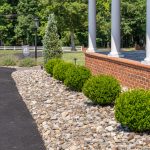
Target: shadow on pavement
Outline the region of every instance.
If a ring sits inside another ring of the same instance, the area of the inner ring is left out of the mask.
[[[37,129],[36,123],[35,122],[31,115],[22,99],[22,98],[18,92],[17,88],[13,79],[11,75],[13,71],[14,73],[15,69],[7,68],[0,68],[0,150],[46,150],[45,146],[44,148],[44,143]]]

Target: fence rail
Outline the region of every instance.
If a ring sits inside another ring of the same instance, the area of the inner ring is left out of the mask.
[[[0,46],[0,50],[22,50],[23,49],[22,46]],[[35,47],[33,46],[29,46],[30,51],[31,50],[35,50]],[[38,46],[37,49],[39,50],[43,50],[43,47],[42,46]]]
[[[22,50],[23,49],[22,46],[0,46],[0,50]],[[62,50],[67,52],[71,51],[71,47],[62,47]],[[82,51],[82,46],[76,46],[76,51]],[[35,47],[33,46],[29,46],[29,50],[35,50]],[[38,46],[37,49],[39,50],[43,50],[43,47],[42,46]]]

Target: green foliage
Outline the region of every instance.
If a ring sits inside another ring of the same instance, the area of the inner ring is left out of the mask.
[[[71,67],[67,70],[66,75],[66,80],[65,78],[64,84],[70,88],[71,89],[77,91],[82,91],[82,88],[84,84],[86,81],[87,80],[88,80],[91,75],[91,74],[90,70],[82,66],[73,66],[75,67]]]
[[[62,62],[64,60],[58,59],[52,59],[48,60],[44,67],[45,67],[46,72],[49,74],[53,75],[53,70],[54,66]]]
[[[83,45],[87,46],[88,40],[88,21],[87,17],[88,5],[88,0],[64,0],[66,1],[58,0],[0,0],[0,40],[2,40],[5,45],[16,44],[34,44],[34,37],[35,29],[34,20],[35,16],[39,17],[40,22],[40,26],[38,34],[38,44],[40,45],[42,44],[42,40],[45,34],[45,30],[47,25],[47,18],[49,14],[54,13],[56,17],[57,23],[58,35],[59,33],[63,45],[71,45],[74,50],[74,45]],[[144,44],[145,38],[145,32],[146,16],[144,15],[146,11],[146,0],[121,0],[121,23],[122,41],[123,47],[134,46],[135,43]],[[97,46],[100,47],[105,47],[110,43],[111,21],[111,7],[111,0],[97,0]]]
[[[52,14],[49,16],[48,23],[48,24],[46,28],[45,35],[43,40],[44,52],[44,62],[46,63],[49,59],[56,58],[61,58],[62,55],[61,44],[57,31],[57,22],[56,22],[54,14]]]
[[[0,58],[0,66],[15,66],[17,63],[17,58],[12,56],[4,56]]]
[[[0,0],[1,1],[0,4],[0,40],[2,40],[5,44],[9,45],[12,41],[14,35],[13,30],[13,20],[9,20],[10,16],[8,15],[13,13],[13,9],[11,5],[5,0],[2,1]]]
[[[53,74],[54,78],[58,80],[63,81],[66,79],[66,74],[67,70],[71,67],[74,67],[74,65],[70,63],[62,62],[58,64],[54,67],[53,72]]]
[[[115,116],[118,121],[124,126],[127,126],[130,130],[138,132],[149,131],[150,131],[150,91],[140,90],[133,90],[131,91],[126,92],[122,94],[121,94],[119,98],[117,98],[115,106]]]
[[[39,16],[38,15],[39,9],[40,11],[40,6],[38,5],[40,5],[37,0],[19,0],[19,2],[16,8],[18,17],[17,18],[17,22],[18,22],[15,27],[15,30],[16,36],[14,37],[21,41],[24,44],[30,44],[30,43],[32,44],[34,40],[35,27],[35,23],[34,21],[35,17]]]
[[[115,100],[119,95],[121,91],[121,88],[119,83],[115,78],[111,76],[102,75],[100,76],[95,76],[90,78],[85,84],[83,88],[83,92],[85,95],[86,96],[95,103],[97,104],[104,105],[110,104],[114,102]]]
[[[34,60],[31,58],[25,58],[21,60],[20,59],[19,66],[22,67],[31,67],[36,66],[36,64],[35,60]]]

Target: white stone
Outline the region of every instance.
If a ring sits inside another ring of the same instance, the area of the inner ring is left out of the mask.
[[[111,126],[109,126],[105,128],[106,130],[110,132],[114,130],[115,129]]]

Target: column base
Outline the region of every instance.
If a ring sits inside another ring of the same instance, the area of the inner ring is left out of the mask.
[[[114,53],[110,52],[108,55],[108,56],[113,57],[121,58],[125,56],[124,55],[120,53]]]
[[[97,49],[95,48],[89,48],[88,47],[87,52],[97,52]]]
[[[141,63],[146,65],[150,65],[150,58],[145,58],[144,61],[141,62]]]

